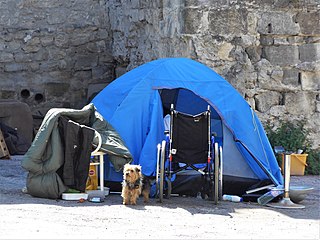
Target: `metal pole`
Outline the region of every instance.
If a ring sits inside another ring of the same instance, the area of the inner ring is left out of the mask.
[[[284,168],[284,198],[289,198],[289,193],[290,179],[290,175],[291,159],[291,155],[287,154],[285,155]]]
[[[289,196],[290,174],[290,168],[291,156],[289,153],[285,153],[284,164],[284,195],[283,199],[276,203],[268,203],[267,206],[277,208],[289,208],[293,209],[293,208],[297,209],[301,209],[306,207],[304,205],[296,204],[292,202]]]

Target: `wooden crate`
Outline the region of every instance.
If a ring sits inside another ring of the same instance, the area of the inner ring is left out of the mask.
[[[0,159],[11,159],[10,156],[9,151],[7,147],[6,143],[4,139],[3,133],[2,132],[0,128]]]

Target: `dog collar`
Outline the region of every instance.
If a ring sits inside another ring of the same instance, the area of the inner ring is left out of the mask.
[[[126,180],[127,186],[130,187],[128,188],[132,190],[133,189],[138,189],[140,187],[141,183],[141,179],[140,178],[138,179],[133,183],[130,182]]]

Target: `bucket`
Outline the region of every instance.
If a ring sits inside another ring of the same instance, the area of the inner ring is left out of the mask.
[[[290,174],[292,176],[299,176],[304,175],[305,169],[305,168],[307,165],[306,163],[308,154],[291,154]],[[282,158],[282,172],[284,175],[284,162]]]

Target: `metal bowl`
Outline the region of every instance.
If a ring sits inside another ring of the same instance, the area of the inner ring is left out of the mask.
[[[289,189],[289,196],[292,202],[297,203],[298,203],[305,199],[306,195],[311,192],[314,188],[313,187],[301,186],[290,186]]]

